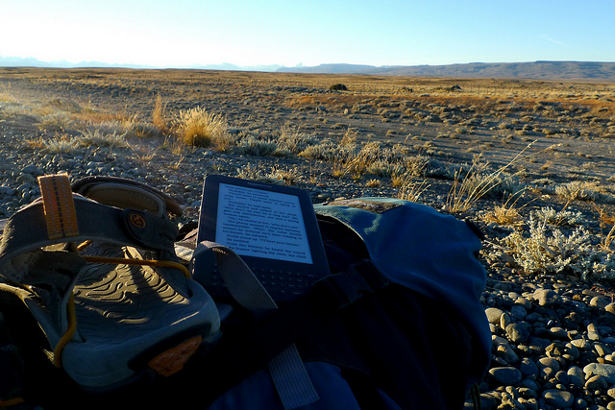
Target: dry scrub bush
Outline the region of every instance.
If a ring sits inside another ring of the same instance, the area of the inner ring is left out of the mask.
[[[573,227],[584,223],[585,221],[581,212],[577,212],[565,209],[558,211],[550,207],[543,207],[539,209],[532,210],[530,214],[535,219],[544,221],[547,225],[556,226],[564,226]]]
[[[613,252],[605,252],[592,244],[592,238],[589,232],[582,226],[578,226],[568,235],[564,234],[560,229],[549,225],[546,220],[537,219],[534,215],[530,215],[529,225],[529,232],[525,235],[519,231],[515,231],[500,241],[503,251],[511,256],[517,266],[526,274],[555,274],[562,273],[575,275],[585,280],[591,277],[596,277],[602,279],[615,279],[615,259]]]
[[[52,131],[62,131],[70,128],[74,126],[74,121],[68,113],[62,112],[51,112],[53,113],[44,114],[40,119],[38,125],[39,129],[43,130]]]
[[[14,95],[6,91],[0,91],[0,102],[3,103],[15,103],[18,101],[17,100],[14,96]]]
[[[284,156],[296,155],[300,153],[309,146],[317,144],[317,139],[314,137],[301,132],[297,129],[296,129],[287,126],[283,127],[277,140],[278,144],[278,151],[279,155]]]
[[[583,181],[573,181],[568,183],[559,185],[555,187],[555,193],[562,198],[569,202],[575,200],[595,200],[597,196],[596,185],[597,184]]]
[[[41,147],[45,152],[55,154],[70,154],[74,153],[78,151],[82,145],[80,139],[77,137],[72,137],[65,135],[64,135],[46,139],[41,138],[39,141]]]
[[[268,139],[264,140],[259,139],[251,135],[242,138],[234,149],[237,153],[245,155],[258,156],[266,156],[273,155],[278,149],[278,144],[274,141]]]
[[[202,147],[214,146],[218,150],[225,151],[235,144],[235,140],[228,132],[228,124],[222,115],[218,114],[212,114],[200,107],[187,110],[181,110],[174,122],[174,129],[179,138],[187,145]]]
[[[106,147],[127,147],[128,145],[125,139],[124,135],[119,135],[114,133],[110,134],[102,132],[98,129],[88,129],[82,133],[80,140],[81,145],[85,146]]]

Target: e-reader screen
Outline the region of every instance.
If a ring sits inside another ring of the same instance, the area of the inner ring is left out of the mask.
[[[301,263],[313,263],[298,196],[246,187],[220,183],[218,189],[218,200],[215,242],[222,244],[232,249],[239,255],[273,259]]]
[[[322,239],[312,204],[306,191],[293,187],[270,184],[217,175],[212,175],[205,178],[200,214],[197,240],[214,241],[230,248],[241,257],[252,270],[276,301],[288,300],[302,293],[316,281],[330,273]],[[216,272],[202,266],[195,260],[195,275],[207,284],[208,290],[216,295],[216,291],[223,286]]]

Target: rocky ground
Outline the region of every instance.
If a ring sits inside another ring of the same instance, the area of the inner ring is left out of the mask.
[[[279,144],[291,132],[328,153],[342,145],[344,135],[352,134],[356,149],[377,140],[381,161],[396,161],[408,168],[420,154],[422,167],[407,183],[425,183],[417,200],[446,212],[473,219],[487,235],[483,257],[489,275],[482,301],[492,330],[493,352],[491,367],[480,388],[482,408],[615,408],[615,310],[611,278],[615,277],[615,263],[608,229],[615,223],[615,87],[609,84],[472,82],[394,78],[346,77],[207,73],[14,70],[0,70],[0,218],[6,218],[39,195],[35,177],[46,173],[68,172],[74,180],[88,175],[113,175],[141,180],[182,199],[187,208],[179,223],[197,219],[203,178],[214,173],[292,184],[309,190],[315,203],[342,197],[402,195],[405,187],[394,182],[395,174],[382,165],[348,171],[349,161],[338,162],[330,157],[265,150],[269,143]],[[138,135],[125,132],[119,141],[110,137],[86,140],[94,126],[102,134],[128,117],[134,126],[149,123],[156,95],[164,95],[168,113],[197,106],[225,114],[236,145],[222,152],[209,148],[177,147],[165,132]],[[505,171],[509,177],[466,209],[454,211],[446,204],[458,169],[480,159],[490,164],[485,173],[511,161],[521,151],[524,156]],[[556,222],[544,219],[542,235],[536,239],[536,212],[551,206]],[[542,258],[528,255],[531,238],[544,245]],[[333,82],[345,82],[350,91],[329,91]],[[497,205],[511,210],[511,218],[497,218]],[[535,257],[534,266],[523,263]],[[515,195],[520,185],[524,193]]]

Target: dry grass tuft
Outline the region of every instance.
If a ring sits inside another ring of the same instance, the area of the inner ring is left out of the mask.
[[[522,217],[518,210],[513,205],[509,206],[505,205],[496,205],[493,211],[489,212],[482,217],[485,222],[497,223],[495,224],[506,226],[517,227],[522,226],[524,222]]]
[[[482,198],[498,186],[504,181],[501,177],[507,169],[519,161],[523,153],[531,147],[534,143],[530,143],[509,162],[491,173],[484,173],[487,164],[480,164],[475,161],[462,179],[461,177],[462,169],[457,170],[453,179],[453,183],[447,197],[445,206],[447,211],[453,213],[464,212],[472,208],[476,202]]]
[[[168,122],[166,114],[166,104],[163,104],[162,99],[159,94],[156,98],[154,107],[152,113],[152,125],[158,129],[159,133],[164,134],[168,133]]]
[[[412,202],[419,202],[420,198],[425,191],[429,189],[430,185],[424,180],[419,181],[415,179],[411,179],[406,182],[401,188],[398,193],[397,197],[400,199],[405,200]]]
[[[62,135],[47,139],[40,138],[37,143],[28,144],[33,148],[36,144],[40,147],[45,151],[49,153],[56,154],[71,154],[76,152],[80,149],[82,145],[80,139],[77,137],[73,137],[66,135]]]
[[[88,129],[82,133],[80,140],[81,145],[85,146],[104,147],[129,147],[125,139],[124,135],[120,135],[115,133],[105,133],[98,129]]]
[[[183,110],[179,112],[178,116],[174,122],[174,129],[179,138],[187,145],[202,147],[207,147],[212,146],[221,151],[227,150],[234,145],[235,139],[231,137],[228,131],[228,124],[222,115],[209,113],[204,108],[198,107],[188,110]]]

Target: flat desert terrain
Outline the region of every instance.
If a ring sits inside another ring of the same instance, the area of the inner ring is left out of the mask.
[[[387,196],[413,200],[476,223],[486,236],[481,256],[489,275],[483,299],[494,340],[492,366],[481,387],[482,408],[615,408],[615,319],[612,287],[615,272],[615,83],[560,81],[429,78],[381,76],[163,70],[0,68],[0,218],[6,218],[39,195],[35,177],[45,173],[67,172],[75,179],[90,175],[120,176],[144,181],[182,200],[188,207],[178,224],[197,219],[203,178],[209,174],[222,174],[298,186],[311,192],[314,203],[363,196]]]

